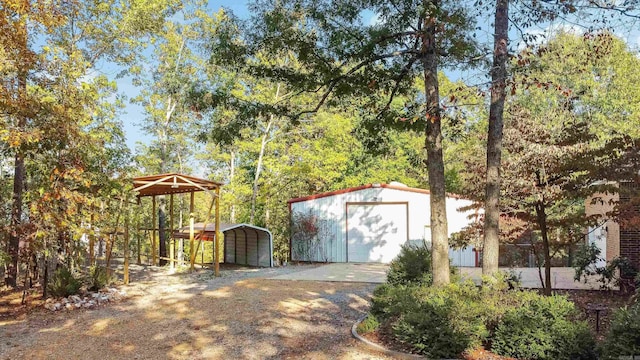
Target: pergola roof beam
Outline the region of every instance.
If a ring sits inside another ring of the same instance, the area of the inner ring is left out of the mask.
[[[212,181],[181,174],[172,173],[170,174],[164,174],[139,177],[133,179],[134,187],[134,191],[138,193],[138,197],[160,195],[180,193],[204,191],[214,196],[210,191],[219,188],[222,184]]]

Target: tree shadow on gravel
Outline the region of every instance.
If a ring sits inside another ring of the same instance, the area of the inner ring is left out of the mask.
[[[377,358],[361,347],[350,336],[351,325],[368,310],[368,302],[375,285],[367,284],[267,280],[260,278],[238,279],[232,276],[200,281],[195,276],[175,277],[167,284],[140,284],[131,287],[131,299],[97,309],[55,313],[37,313],[29,317],[19,330],[16,324],[0,327],[0,334],[27,329],[31,332],[23,341],[14,338],[14,344],[6,349],[0,348],[0,358],[57,358],[64,359],[83,358],[118,359],[122,358],[155,359],[367,359]]]

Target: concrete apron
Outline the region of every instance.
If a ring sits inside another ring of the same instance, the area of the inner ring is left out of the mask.
[[[276,280],[320,281],[341,282],[383,283],[386,282],[386,273],[388,269],[388,264],[374,263],[330,263],[318,267],[302,271],[291,273],[270,278]]]
[[[315,268],[273,277],[269,279],[282,280],[315,281],[346,282],[381,283],[386,282],[386,273],[390,265],[378,263],[330,263]],[[551,278],[553,289],[571,289],[598,290],[600,285],[595,278],[591,278],[587,283],[573,281],[574,268],[552,268]],[[510,271],[520,276],[523,288],[542,288],[537,268],[501,268],[502,271]],[[459,272],[463,278],[470,279],[480,285],[482,269],[475,267],[459,267]]]

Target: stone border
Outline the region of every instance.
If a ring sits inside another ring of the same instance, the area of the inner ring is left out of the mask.
[[[357,326],[369,315],[365,315],[356,321],[353,325],[351,329],[351,333],[353,337],[361,342],[368,348],[375,351],[395,358],[402,359],[412,360],[423,359],[427,359],[419,355],[405,353],[392,350],[388,349],[385,347],[376,343],[372,342],[365,338],[359,335],[357,331]]]

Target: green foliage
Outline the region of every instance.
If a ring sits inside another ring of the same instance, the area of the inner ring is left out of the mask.
[[[601,349],[604,359],[617,359],[621,356],[625,356],[640,355],[640,303],[637,302],[630,306],[616,310],[614,314],[611,322],[609,331],[606,336],[605,341],[601,344]]]
[[[61,265],[54,273],[50,281],[49,286],[49,290],[50,294],[56,297],[65,297],[77,294],[82,286],[82,282],[67,268]]]
[[[537,295],[529,297],[521,306],[513,307],[507,311],[497,327],[492,342],[491,350],[498,354],[523,359],[555,360],[590,359],[596,359],[595,342],[586,323],[575,319],[576,313],[574,306],[566,297],[558,296],[544,296]]]
[[[8,263],[11,259],[11,258],[4,250],[0,249],[0,266],[3,266]]]
[[[640,274],[637,268],[631,261],[626,258],[616,257],[609,262],[603,267],[597,267],[595,266],[598,261],[603,260],[600,256],[601,250],[594,244],[580,246],[576,254],[575,261],[575,274],[574,279],[578,281],[583,278],[586,283],[588,276],[595,276],[599,277],[598,281],[602,283],[601,287],[604,289],[611,289],[613,285],[619,287],[622,292],[629,292],[635,290],[639,284],[636,279]]]
[[[534,291],[508,290],[513,287],[511,274],[505,273],[492,278],[491,286],[476,287],[472,282],[455,282],[443,287],[433,287],[418,283],[393,285],[385,284],[375,289],[370,312],[381,324],[382,328],[390,328],[394,339],[409,346],[415,351],[430,358],[455,358],[465,351],[481,345],[499,354],[524,359],[596,359],[595,342],[585,322],[579,321],[573,304],[565,297],[556,296],[546,297]]]
[[[395,339],[410,346],[417,352],[431,358],[450,358],[459,356],[463,351],[473,348],[483,343],[489,337],[489,331],[485,324],[492,308],[485,305],[481,291],[472,282],[455,282],[443,287],[429,287],[422,285],[400,285],[394,286],[386,284],[376,289],[372,301],[371,313],[382,321],[390,324]]]
[[[584,244],[578,247],[574,257],[574,269],[575,271],[574,280],[579,282],[583,277],[586,282],[588,276],[596,274],[596,270],[595,265],[597,261],[601,260],[600,253],[601,255],[601,251],[596,244],[592,243],[593,244]]]
[[[500,280],[502,282],[506,284],[507,288],[512,290],[521,287],[522,278],[521,273],[518,273],[513,270],[507,271],[501,271],[496,275]]]
[[[576,244],[583,240],[582,230],[593,221],[585,215],[584,202],[587,196],[611,187],[596,181],[604,179],[611,181],[633,178],[637,172],[637,154],[629,149],[637,148],[640,137],[636,129],[628,129],[629,123],[639,119],[640,113],[634,100],[640,93],[624,85],[629,79],[638,77],[635,67],[640,63],[622,40],[607,32],[580,34],[564,31],[559,31],[532,49],[525,49],[518,54],[518,60],[512,63],[514,78],[511,100],[506,105],[501,173],[502,183],[501,211],[512,225],[501,226],[501,234],[506,241],[518,241],[527,237],[527,233],[533,232],[540,241],[534,244],[547,259],[558,249]],[[465,158],[466,165],[461,172],[464,183],[464,195],[480,201],[484,200],[486,167],[484,157],[475,155]],[[478,155],[484,151],[484,143],[470,142]],[[546,261],[544,265],[549,270],[552,261]],[[552,284],[545,284],[548,293]],[[484,141],[485,135],[475,135]]]
[[[97,291],[103,288],[110,283],[110,281],[106,267],[95,265],[90,267],[88,276],[87,281],[88,290],[93,291]]]
[[[390,264],[387,274],[387,282],[392,285],[396,285],[416,283],[430,284],[432,280],[431,275],[431,252],[425,246],[419,246],[403,245],[399,254]]]
[[[380,325],[376,317],[370,314],[363,320],[363,321],[358,324],[357,328],[357,332],[360,334],[364,334],[372,332],[378,329]]]

